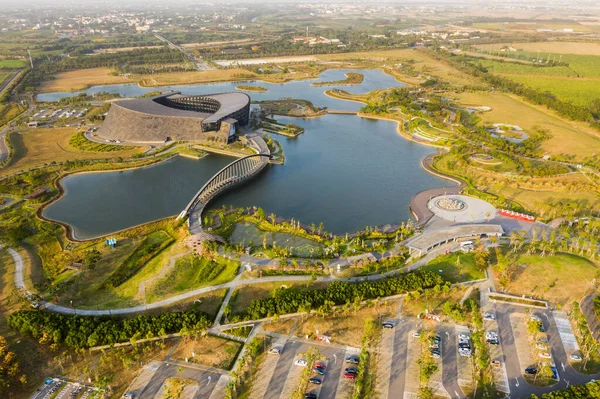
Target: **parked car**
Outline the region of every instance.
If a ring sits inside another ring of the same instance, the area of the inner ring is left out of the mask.
[[[320,385],[322,382],[323,381],[319,378],[315,377],[311,378],[309,380],[310,383]]]
[[[345,372],[344,374],[344,378],[349,379],[355,379],[356,377],[356,373],[349,372]]]
[[[314,367],[316,368],[320,368],[324,370],[327,368],[325,363],[321,362],[317,362]]]
[[[547,352],[540,352],[539,355],[539,357],[549,359],[551,359],[551,355]]]
[[[295,361],[294,364],[298,366],[304,367],[308,366],[306,365],[308,364],[306,360],[303,359],[299,359]]]
[[[317,399],[317,395],[314,393],[306,393],[304,397],[306,399]]]
[[[537,374],[538,371],[537,368],[533,367],[528,367],[525,369],[525,373],[528,374],[533,375]]]
[[[496,367],[500,367],[502,363],[498,360],[493,360],[491,363],[492,366]]]
[[[274,348],[270,348],[268,352],[270,354],[275,354],[279,355],[283,352],[282,351],[280,347],[272,347]]]
[[[345,369],[345,373],[352,373],[356,374],[357,373],[357,369],[353,367],[349,367]]]
[[[360,360],[358,356],[354,355],[352,355],[345,358],[346,362],[355,364],[359,364]]]
[[[499,345],[499,341],[496,337],[496,339],[488,339],[487,342],[492,345]]]
[[[419,331],[415,331],[412,333],[412,337],[417,338],[421,337],[420,336],[420,332]]]
[[[494,314],[490,312],[486,312],[485,311],[483,319],[484,318],[486,320],[495,320],[496,318]]]
[[[459,341],[461,339],[468,340],[470,338],[469,335],[462,333],[461,332],[458,336]]]
[[[551,367],[551,369],[553,373],[552,378],[555,380],[559,380],[558,371],[556,367]]]
[[[314,371],[319,374],[322,375],[326,374],[325,373],[325,370],[321,368],[317,367],[314,367],[313,371]]]
[[[382,325],[383,328],[388,328],[390,329],[395,327],[396,325],[395,323],[391,322],[383,322]]]

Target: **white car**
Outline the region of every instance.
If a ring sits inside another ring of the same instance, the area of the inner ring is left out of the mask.
[[[275,354],[279,355],[283,352],[282,351],[280,347],[274,347],[270,349],[269,348],[269,353],[271,354]]]
[[[419,331],[415,331],[412,333],[412,337],[417,338],[421,337],[420,336],[420,332]]]
[[[498,334],[494,331],[490,331],[486,333],[486,338],[489,339],[494,339],[498,337]]]
[[[576,354],[571,354],[570,357],[571,360],[576,361],[582,361],[582,357],[580,355]]]
[[[302,359],[299,359],[294,362],[294,364],[297,366],[306,367],[308,364],[306,360]]]
[[[467,340],[469,339],[469,335],[462,333],[458,335],[459,340],[462,339]]]

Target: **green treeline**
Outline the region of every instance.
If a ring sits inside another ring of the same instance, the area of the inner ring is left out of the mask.
[[[542,395],[540,399],[600,399],[600,382],[596,381],[594,382],[590,382],[584,385],[573,385],[563,390],[547,393]],[[530,399],[538,399],[538,396],[533,394],[527,398]]]
[[[151,338],[181,331],[200,333],[206,329],[210,323],[205,313],[193,310],[182,312],[172,312],[149,316],[140,315],[132,318],[124,319],[74,315],[74,316],[36,310],[22,310],[9,315],[7,319],[8,325],[22,334],[31,336],[43,344],[64,344],[70,348],[79,349],[102,345],[110,345],[135,339]]]
[[[327,288],[321,289],[304,290],[300,291],[292,289],[277,290],[272,297],[252,300],[246,311],[245,317],[249,319],[258,319],[274,315],[306,311],[324,306],[339,305],[349,303],[358,300],[366,300],[395,295],[443,284],[444,280],[437,274],[427,270],[418,270],[413,272],[406,273],[397,277],[357,283],[352,283],[337,281],[330,283]]]

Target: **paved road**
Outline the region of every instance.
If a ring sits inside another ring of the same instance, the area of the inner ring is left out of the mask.
[[[453,325],[444,325],[439,326],[437,329],[438,334],[442,337],[442,346],[443,350],[442,357],[442,378],[443,386],[452,398],[462,399],[466,397],[458,384],[457,341],[455,329]]]
[[[392,367],[390,375],[389,390],[389,398],[399,397],[400,393],[403,393],[405,389],[407,362],[407,344],[409,337],[409,332],[414,328],[412,320],[405,319],[401,319],[395,329],[394,346],[394,350],[392,358]]]
[[[291,367],[299,367],[293,365],[293,363],[296,353],[301,351],[303,344],[298,342],[287,342],[284,347],[284,349],[277,364],[275,371],[269,383],[264,399],[279,399],[281,395]]]
[[[567,388],[567,380],[570,385],[577,384],[584,384],[592,379],[600,379],[600,373],[593,375],[586,375],[578,372],[571,368],[569,364],[568,357],[561,342],[557,327],[554,321],[551,311],[543,310],[534,312],[539,315],[548,334],[551,354],[559,372],[560,382],[550,387],[537,387],[527,383],[523,377],[514,340],[514,336],[509,317],[511,313],[525,313],[525,307],[516,306],[507,304],[497,304],[495,306],[501,345],[503,350],[505,364],[511,392],[511,398],[525,398],[532,394],[540,396],[545,393]]]
[[[145,387],[138,398],[141,399],[153,399],[159,391],[166,379],[173,377],[178,377],[192,380],[198,382],[200,387],[193,398],[209,398],[217,382],[221,376],[221,374],[211,373],[201,370],[177,366],[171,364],[163,363],[156,372],[150,381]],[[210,384],[208,380],[209,376],[211,379]]]

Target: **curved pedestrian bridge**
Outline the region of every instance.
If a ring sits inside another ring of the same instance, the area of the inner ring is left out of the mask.
[[[202,213],[204,209],[212,199],[228,189],[257,175],[268,163],[271,158],[268,148],[260,136],[248,137],[248,141],[251,148],[255,149],[259,153],[246,156],[236,160],[224,167],[205,183],[199,191],[194,196],[182,212],[179,214],[178,219],[189,217],[188,224],[192,236],[197,235],[203,235],[202,224]]]

